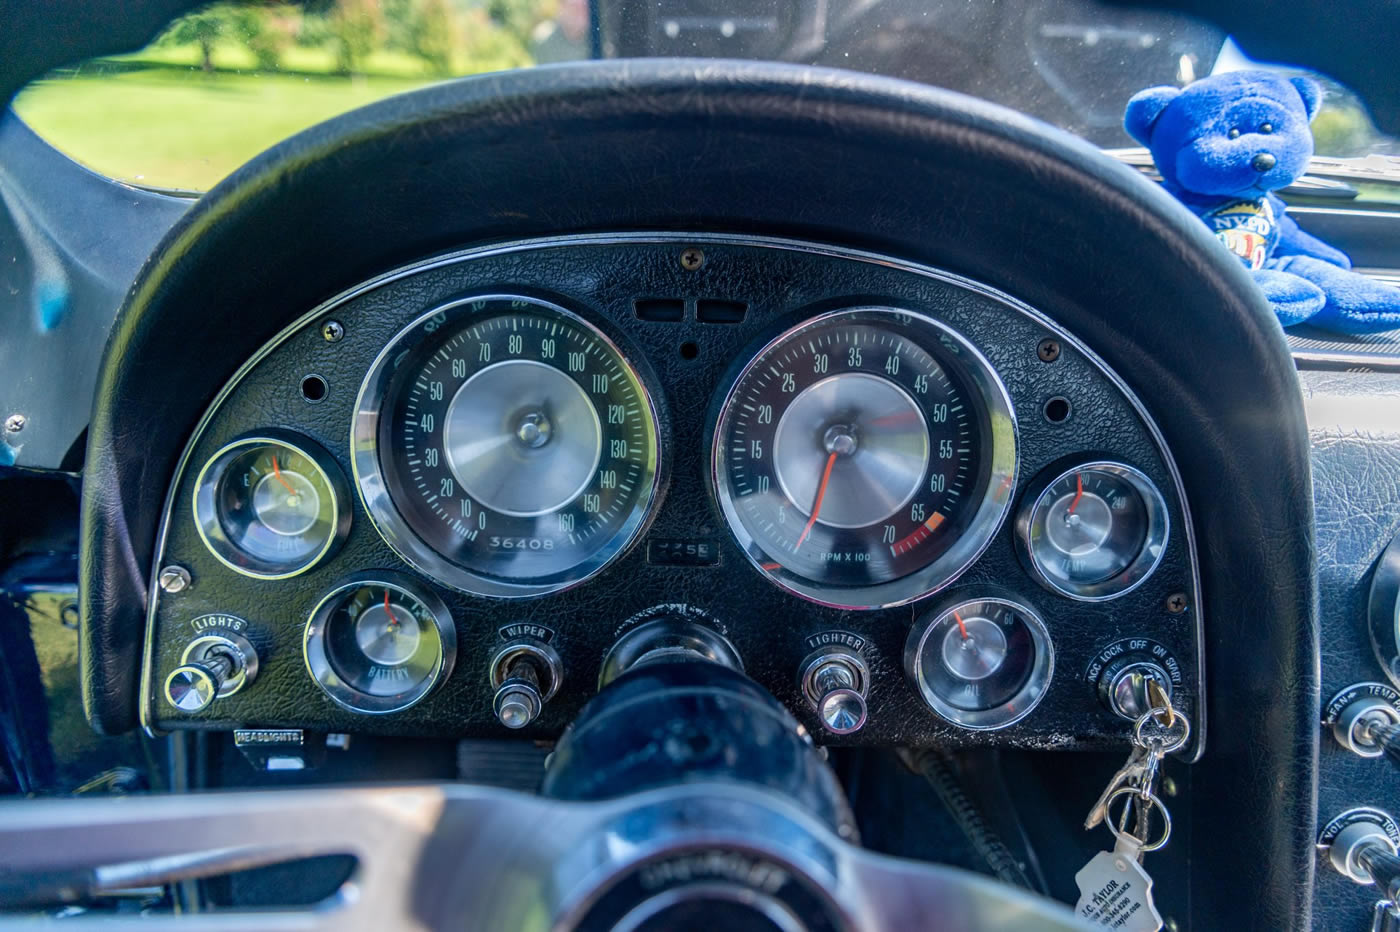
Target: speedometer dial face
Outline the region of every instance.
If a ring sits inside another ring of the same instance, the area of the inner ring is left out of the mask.
[[[530,596],[558,590],[592,575],[623,551],[644,524],[658,481],[658,430],[655,410],[640,378],[608,337],[573,313],[541,300],[489,295],[460,302],[426,315],[396,337],[380,356],[360,393],[354,439],[356,477],[368,508],[383,536],[406,560],[447,585],[486,596]]]
[[[731,527],[750,559],[777,583],[815,601],[847,608],[876,608],[916,599],[948,584],[981,553],[1005,517],[1014,480],[1015,428],[1007,393],[984,358],[961,335],[923,315],[885,308],[862,308],[828,313],[776,337],[743,368],[724,402],[714,432],[712,472],[716,495]]]

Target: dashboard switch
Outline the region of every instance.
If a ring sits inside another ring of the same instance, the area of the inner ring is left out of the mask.
[[[215,700],[236,693],[256,676],[258,669],[256,649],[241,635],[229,629],[215,633],[208,633],[194,639],[184,650],[181,664],[171,671],[164,683],[165,697],[171,706],[183,712],[192,713],[204,710]]]
[[[1100,683],[1101,698],[1108,707],[1119,716],[1134,721],[1149,711],[1150,705],[1147,696],[1148,682],[1157,682],[1170,699],[1172,684],[1165,670],[1151,661],[1137,660],[1126,663],[1110,675],[1106,675]]]
[[[1333,868],[1358,885],[1376,884],[1391,897],[1400,881],[1400,859],[1396,856],[1400,847],[1400,828],[1393,817],[1380,809],[1358,808],[1343,813],[1332,820],[1322,830],[1318,844]]]
[[[834,735],[846,735],[860,730],[867,721],[866,696],[870,679],[868,668],[858,653],[839,647],[829,647],[814,652],[803,662],[799,678],[803,694],[816,712],[825,730]]]
[[[1361,757],[1376,758],[1389,754],[1393,759],[1400,763],[1400,735],[1396,734],[1400,726],[1400,693],[1387,684],[1375,682],[1364,682],[1354,684],[1339,692],[1324,708],[1324,724],[1330,725],[1333,736],[1342,747]]]
[[[556,651],[549,644],[531,639],[520,639],[506,644],[493,658],[490,669],[491,683],[494,690],[493,710],[500,723],[511,730],[524,728],[537,719],[546,703],[557,692],[562,679],[562,663]]]

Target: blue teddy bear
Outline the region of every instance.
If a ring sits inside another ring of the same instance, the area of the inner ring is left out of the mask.
[[[1309,125],[1320,104],[1321,92],[1316,82],[1304,77],[1286,78],[1267,71],[1241,71],[1210,76],[1182,88],[1166,86],[1148,88],[1131,97],[1123,122],[1128,133],[1150,150],[1166,189],[1207,223],[1219,240],[1249,267],[1284,327],[1304,322],[1353,335],[1400,327],[1400,290],[1351,271],[1349,256],[1304,231],[1285,212],[1286,206],[1272,191],[1285,187],[1306,172],[1314,147]]]

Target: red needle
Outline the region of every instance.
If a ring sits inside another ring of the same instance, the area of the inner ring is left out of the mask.
[[[1077,489],[1077,493],[1067,511],[1068,514],[1073,514],[1083,495],[1083,488],[1082,473],[1076,473]]]
[[[969,636],[963,620],[958,612],[955,609],[954,616],[963,639],[966,640]]]
[[[386,589],[384,596],[384,605],[385,611],[389,618],[389,627],[392,628],[399,626],[399,622],[393,613],[390,604],[389,592]]]
[[[808,536],[818,519],[830,478],[833,466],[838,456],[837,452],[831,452],[828,457],[817,492],[811,515],[794,548],[799,549]]]
[[[286,488],[288,492],[294,495],[296,494],[295,490],[285,479],[281,474],[276,455],[272,459],[274,474],[277,480]]]

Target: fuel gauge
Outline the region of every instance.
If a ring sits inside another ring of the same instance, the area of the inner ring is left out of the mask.
[[[1081,601],[1103,601],[1122,595],[1140,585],[1155,569],[1165,552],[1169,528],[1168,510],[1160,491],[1143,472],[1121,463],[1102,461],[1085,463],[1033,483],[1016,522],[1024,559],[1037,581],[1053,591]]]
[[[979,598],[965,599],[920,617],[906,640],[905,659],[906,674],[928,706],[941,717],[958,726],[973,730],[989,730],[1009,726],[1029,714],[1045,695],[1053,670],[1053,652],[1046,626],[1032,609],[1008,598],[992,595]]]
[[[270,431],[263,435],[239,438],[217,452],[199,474],[194,500],[195,519],[204,544],[222,563],[243,574],[266,579],[285,578],[305,571],[325,557],[343,538],[349,527],[350,514],[341,472],[329,455],[305,438],[283,431]]]

